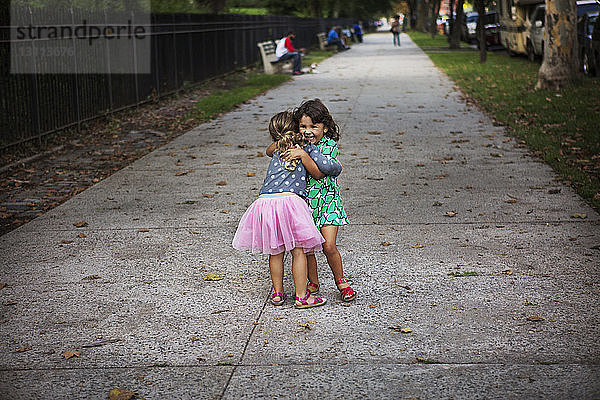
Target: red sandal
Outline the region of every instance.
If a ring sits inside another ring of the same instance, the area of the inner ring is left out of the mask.
[[[320,290],[320,284],[317,284],[310,281],[308,281],[307,286],[307,290],[313,295],[318,294]],[[310,289],[312,288],[313,290]]]
[[[342,289],[339,288],[339,285],[343,283],[348,283],[347,279],[343,277],[337,281],[336,280],[336,284],[341,293],[341,300],[345,302],[349,302],[355,299],[357,295],[356,291],[349,286],[346,287]]]
[[[286,294],[281,292],[275,292],[273,293],[272,294],[270,300],[273,305],[278,306],[283,305],[286,299]],[[278,301],[273,300],[277,297],[278,297],[281,299]]]
[[[298,309],[302,309],[320,306],[324,305],[327,301],[326,299],[318,297],[319,296],[313,296],[313,302],[309,304],[308,300],[311,296],[310,292],[307,291],[307,292],[304,298],[301,298],[296,296],[295,299],[296,300],[295,304],[295,308]]]

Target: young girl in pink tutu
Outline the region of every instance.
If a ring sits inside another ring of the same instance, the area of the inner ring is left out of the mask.
[[[239,250],[249,250],[255,253],[269,254],[269,266],[274,292],[270,297],[273,305],[282,305],[286,297],[283,287],[283,260],[285,250],[292,253],[292,272],[295,288],[295,308],[305,308],[320,306],[326,303],[326,299],[311,294],[307,289],[307,261],[306,254],[322,250],[322,244],[325,240],[315,225],[309,208],[303,199],[306,195],[307,172],[314,177],[321,178],[326,175],[338,176],[341,171],[341,164],[329,157],[323,156],[314,144],[307,144],[298,130],[292,112],[284,111],[273,116],[269,125],[269,131],[276,145],[276,150],[270,163],[258,198],[251,204],[242,217],[233,240],[233,247]],[[288,162],[282,161],[280,155],[295,159]]]

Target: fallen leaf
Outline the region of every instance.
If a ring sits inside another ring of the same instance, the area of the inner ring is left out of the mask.
[[[28,351],[32,349],[30,346],[22,346],[24,347],[20,347],[15,350],[17,352],[23,352]]]
[[[227,185],[227,182],[225,181],[220,181],[215,184],[218,186],[223,186]]]
[[[210,271],[203,279],[203,280],[208,281],[215,281],[222,280],[223,278],[211,272]]]
[[[392,244],[392,243],[388,241],[385,241],[381,242],[381,245],[384,246],[388,246]]]
[[[261,152],[257,152],[256,158],[257,157],[264,157],[264,154]]]
[[[391,326],[388,328],[398,332],[405,333],[410,333],[414,331],[412,329],[408,327],[398,326]]]
[[[528,319],[526,320],[531,321],[542,321],[546,319],[540,316],[531,316],[526,318]]]
[[[204,193],[201,195],[206,198],[213,198],[214,196],[214,194]]]
[[[247,177],[253,177],[257,174],[255,172],[247,172]]]
[[[587,218],[587,214],[583,213],[575,213],[571,215],[572,218],[576,218],[583,219]]]
[[[61,243],[66,244],[74,243],[73,242],[73,240],[62,240]]]
[[[371,135],[379,135],[383,132],[377,131],[368,131],[367,133]]]
[[[402,131],[398,132],[398,135],[402,135],[406,133],[406,131]]]
[[[84,238],[88,236],[83,233],[80,233],[78,236],[80,238]]]
[[[137,231],[140,232],[149,232],[149,229],[147,228],[141,228]]]
[[[175,174],[175,176],[181,176],[185,175],[189,173],[195,172],[195,170],[193,169],[186,171],[180,171]]]
[[[490,156],[500,158],[502,157],[502,154],[498,153],[490,153]]]
[[[424,245],[417,243],[413,245],[410,246],[413,248],[421,248],[425,247]]]
[[[109,392],[108,396],[110,400],[131,400],[135,395],[136,397],[136,393],[131,391],[119,388],[114,388],[109,391]]]
[[[87,276],[81,279],[85,280],[91,280],[100,279],[101,277],[101,276],[97,274],[94,274],[92,275]]]
[[[3,282],[0,282],[0,290],[7,286],[7,284]]]
[[[444,204],[438,201],[434,201],[433,206],[441,206]]]
[[[517,203],[517,199],[509,199],[504,202],[511,204]]]
[[[449,211],[447,212],[446,212],[445,216],[449,217],[453,217],[458,214],[456,213],[458,212],[453,211]]]
[[[511,275],[513,274],[513,270],[512,269],[508,269],[503,271],[502,270],[502,274]]]
[[[73,225],[78,228],[84,227],[88,225],[87,222],[83,221],[80,221],[73,224]]]
[[[65,359],[69,359],[73,357],[80,357],[80,351],[67,351],[63,353],[63,355]]]
[[[12,301],[7,301],[2,304],[5,306],[10,306],[15,305],[18,303],[15,301],[10,300]]]

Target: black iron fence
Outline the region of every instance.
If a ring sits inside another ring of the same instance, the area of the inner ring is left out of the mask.
[[[353,25],[350,19],[304,18],[277,16],[178,14],[150,14],[151,56],[150,73],[138,74],[96,73],[85,73],[53,74],[42,73],[10,74],[11,39],[10,30],[11,19],[8,10],[0,11],[0,149],[39,139],[46,135],[67,128],[79,127],[81,123],[128,107],[132,107],[178,90],[185,84],[199,82],[254,64],[260,59],[257,42],[281,38],[286,31],[293,30],[296,34],[295,44],[299,47],[311,47],[317,44],[317,33],[325,31],[332,25]],[[71,10],[50,10],[62,18],[66,15],[74,20]],[[69,56],[65,55],[60,62],[71,63]],[[92,21],[96,12],[90,11],[88,17]],[[17,12],[30,13],[30,9],[22,8]],[[87,17],[78,10],[78,19]],[[135,49],[129,57],[136,57]]]

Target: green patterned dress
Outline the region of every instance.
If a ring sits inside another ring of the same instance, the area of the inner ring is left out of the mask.
[[[348,223],[347,216],[343,206],[339,186],[336,177],[326,176],[318,181],[309,175],[306,188],[307,192],[306,201],[311,211],[316,225],[319,229],[326,225],[336,225],[340,226]],[[321,140],[316,145],[321,153],[328,156],[338,161],[338,150],[336,142],[327,136],[323,136]]]

